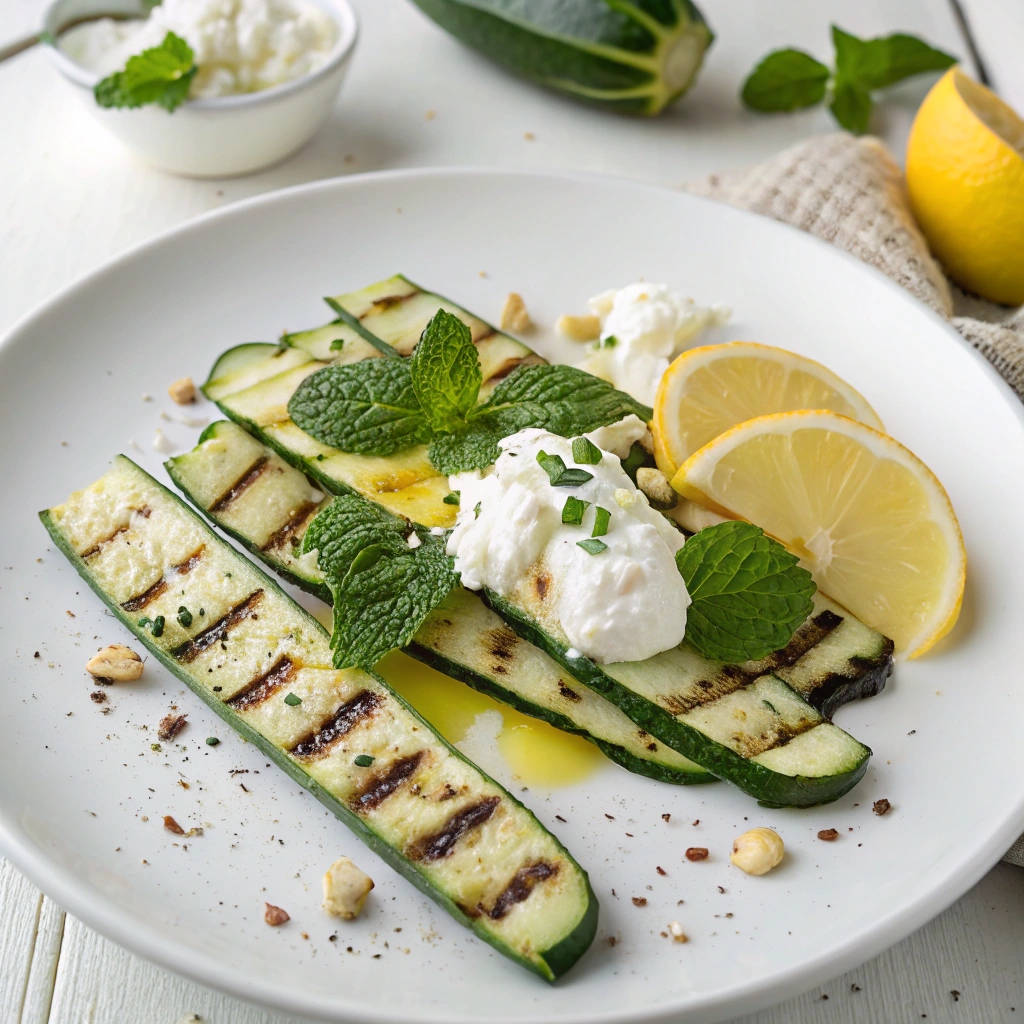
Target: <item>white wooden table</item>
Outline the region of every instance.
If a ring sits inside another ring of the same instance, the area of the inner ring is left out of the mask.
[[[698,85],[680,106],[658,122],[629,121],[577,106],[512,79],[454,44],[403,0],[353,0],[361,19],[361,37],[352,72],[330,123],[304,151],[279,167],[246,179],[210,183],[170,178],[137,163],[97,129],[38,48],[0,65],[0,335],[38,302],[127,247],[209,209],[252,195],[313,179],[392,167],[461,164],[583,169],[672,184],[759,159],[809,134],[832,130],[824,110],[774,118],[746,114],[736,99],[742,77],[768,48],[795,44],[823,57],[829,53],[828,26],[833,20],[862,36],[906,30],[961,56],[977,74],[979,57],[992,83],[1011,104],[1024,111],[1024,4],[1013,0],[868,0],[856,5],[833,0],[702,0],[718,37]],[[838,1024],[842,1022],[1024,1022],[1024,869],[998,865],[977,887],[932,923],[871,963],[797,999],[744,1020],[744,1024]],[[299,1024],[183,981],[115,947],[63,912],[0,860],[0,1024]],[[894,89],[872,127],[900,155],[924,82]],[[0,0],[0,46],[37,26],[43,5],[39,0]]]

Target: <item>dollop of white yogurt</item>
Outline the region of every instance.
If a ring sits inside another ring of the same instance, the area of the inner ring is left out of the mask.
[[[619,289],[609,290],[591,299],[588,305],[601,322],[600,338],[580,366],[646,404],[653,404],[658,384],[671,359],[693,344],[704,329],[726,322],[731,314],[729,307],[718,305],[702,306],[664,284],[638,282]]]
[[[86,22],[61,34],[57,45],[79,65],[104,76],[123,69],[130,57],[161,44],[169,30],[185,39],[193,51],[198,70],[190,89],[191,98],[212,97],[263,90],[311,73],[327,61],[338,37],[337,25],[325,11],[305,0],[163,0],[146,19],[118,20],[103,18]]]
[[[643,660],[682,642],[690,599],[674,559],[685,538],[638,491],[615,456],[606,452],[598,465],[582,465],[573,460],[571,440],[533,427],[501,440],[501,457],[486,471],[453,475],[448,483],[460,493],[460,512],[447,545],[465,586],[472,589],[488,588],[506,597],[534,565],[542,565],[551,578],[552,613],[572,648],[599,663]],[[555,486],[536,458],[540,452],[561,457],[567,468],[579,467],[594,475],[591,480],[574,487]],[[607,533],[600,538],[608,549],[591,555],[576,543],[592,535],[597,505],[611,512]],[[569,495],[590,503],[579,526],[562,524],[562,511]]]

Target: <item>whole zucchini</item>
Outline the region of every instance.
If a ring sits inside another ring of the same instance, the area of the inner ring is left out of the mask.
[[[698,8],[689,0],[412,0],[424,13],[457,39],[514,72],[547,87],[620,113],[654,116],[677,99],[693,84],[713,35]]]

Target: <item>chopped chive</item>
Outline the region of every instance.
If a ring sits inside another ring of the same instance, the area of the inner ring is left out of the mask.
[[[479,518],[480,513],[482,504],[482,502],[478,502],[474,508],[475,518]]]
[[[372,755],[361,754],[354,757],[354,765],[361,767],[369,767],[373,763],[375,759]]]
[[[284,698],[284,703],[290,706],[296,706],[302,703],[302,699],[293,693],[288,693]]]
[[[180,625],[184,628],[188,628],[193,623],[193,615],[184,605],[178,608],[177,619]]]
[[[460,506],[460,493],[456,491],[453,491],[443,497],[442,502],[448,505],[456,506]]]
[[[778,712],[774,705],[766,699],[762,699],[762,704],[774,714],[778,714]]]
[[[144,628],[152,624],[152,620],[145,616],[139,618],[137,624],[140,628]]]
[[[598,347],[601,348],[614,348],[618,343],[617,337],[613,335],[609,335],[608,337],[600,341]]]
[[[165,618],[163,615],[159,615],[152,621],[151,631],[152,635],[156,638],[160,637],[164,630],[165,622]]]
[[[331,351],[342,351],[344,344],[344,338],[336,338],[331,341],[330,348]]]
[[[218,737],[212,736],[206,738],[206,744],[210,746],[215,746],[219,745],[220,741]]]
[[[595,538],[606,535],[611,517],[611,513],[603,507],[597,506],[595,509],[595,521],[591,536]]]
[[[601,540],[592,538],[588,538],[577,542],[577,546],[579,546],[589,554],[594,555],[600,554],[606,550],[608,546]]]
[[[570,495],[566,500],[561,515],[561,522],[566,525],[581,525],[584,513],[590,503]]]
[[[581,436],[573,439],[572,444],[572,456],[574,461],[579,464],[590,465],[596,465],[602,461],[603,453],[595,444],[585,437]]]
[[[316,456],[316,460],[319,461],[323,461],[325,457],[324,456],[323,454],[317,454]]]
[[[548,476],[552,486],[576,486],[584,484],[593,478],[593,474],[581,469],[570,469],[566,468],[563,460],[557,455],[549,455],[543,451],[537,453],[537,460]]]

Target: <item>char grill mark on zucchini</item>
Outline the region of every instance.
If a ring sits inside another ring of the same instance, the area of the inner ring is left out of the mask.
[[[373,673],[333,669],[327,632],[268,577],[210,531],[191,510],[129,460],[120,456],[100,481],[40,516],[57,545],[123,624],[161,662],[245,737],[312,793],[406,877],[498,949],[550,980],[567,970],[592,941],[598,909],[584,871],[523,806],[463,758]],[[158,637],[122,607],[136,589],[148,589],[199,547],[204,551],[193,570],[152,602],[151,614],[162,613],[167,623]],[[500,919],[489,916],[520,872],[540,859],[558,865],[558,873],[533,889],[530,898]],[[382,766],[405,758],[412,767],[368,799],[376,774],[357,765],[356,754],[367,754]],[[81,557],[128,519],[132,524],[88,561]],[[207,618],[178,619],[174,611],[180,606],[206,610]],[[141,500],[152,511],[146,520],[133,514]],[[288,703],[280,694],[285,686],[300,699]],[[372,701],[372,715],[352,715],[353,706],[364,712]],[[484,908],[473,916],[461,907]],[[476,808],[491,807],[485,819]]]
[[[127,522],[119,525],[106,537],[96,540],[90,549],[82,553],[81,557],[87,560],[100,554],[105,547],[132,528],[134,517],[148,518],[151,511],[146,505],[141,507],[129,509],[129,518]]]
[[[289,682],[298,667],[294,661],[286,655],[282,655],[266,672],[260,674],[229,699],[224,702],[235,711],[242,711],[257,706],[272,697]]]
[[[245,473],[242,477],[231,486],[211,507],[211,512],[220,512],[227,508],[234,501],[266,471],[268,464],[268,457],[262,455]]]
[[[600,665],[572,650],[535,583],[544,570],[535,566],[507,598],[485,590],[486,600],[520,636],[542,648],[578,680],[616,704],[637,726],[765,804],[779,806],[804,806],[833,801],[853,787],[865,773],[871,750],[826,720],[781,679],[772,674],[709,662],[684,646],[660,653],[647,661]]]
[[[636,727],[621,711],[590,690],[576,685],[568,674],[542,652],[523,641],[473,593],[458,589],[429,617],[405,653],[533,717],[591,740],[612,760],[631,771],[673,784],[713,782],[715,777]],[[265,492],[251,492],[227,511],[214,516],[207,507],[212,495],[222,493],[225,480],[268,450],[236,424],[222,421],[208,427],[195,450],[166,463],[171,479],[197,507],[283,577],[330,604],[331,596],[316,565],[315,555],[297,556],[308,521],[301,523],[288,543],[268,549],[263,538],[274,535],[281,521],[291,518],[291,509],[309,502],[316,493],[303,474],[270,452],[274,472],[268,475],[268,484],[288,497],[287,503]],[[323,498],[317,508],[331,499]]]
[[[131,612],[144,610],[150,603],[165,593],[174,579],[187,574],[197,565],[205,549],[201,545],[198,549],[181,562],[173,566],[166,574],[140,594],[122,603],[122,609]]]
[[[411,777],[418,769],[423,757],[423,751],[418,751],[410,756],[398,758],[387,766],[383,774],[374,774],[357,794],[352,802],[354,807],[359,810],[371,810],[376,808]]]
[[[296,758],[310,760],[322,757],[328,754],[339,741],[350,732],[360,726],[367,724],[382,704],[378,695],[370,691],[362,691],[337,709],[332,718],[322,725],[312,734],[301,740],[290,749],[290,753]]]

